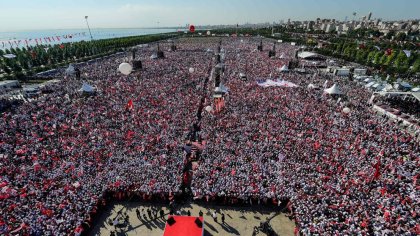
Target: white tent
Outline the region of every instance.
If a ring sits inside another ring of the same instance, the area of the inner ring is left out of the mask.
[[[16,58],[16,55],[14,54],[6,54],[4,55],[3,56],[3,57],[9,59]]]
[[[73,75],[75,73],[75,69],[73,65],[71,63],[68,68],[65,70],[65,74],[69,75]]]
[[[366,78],[365,80],[364,78],[364,82],[368,83],[369,82],[373,79],[370,78]]]
[[[280,72],[286,72],[290,70],[288,68],[287,65],[284,65],[280,68]]]
[[[158,57],[157,53],[153,53],[150,57],[152,59],[157,59]]]
[[[393,90],[393,86],[390,84],[385,84],[384,89],[383,87],[382,91],[389,91]]]
[[[319,88],[317,86],[311,83],[308,85],[308,89],[312,89]]]
[[[229,88],[225,87],[221,82],[220,87],[216,87],[214,91],[218,93],[228,93],[228,89]]]
[[[275,80],[268,79],[268,80],[257,81],[257,85],[265,88],[270,87],[297,87],[299,86],[291,82],[279,79]]]
[[[78,91],[86,93],[91,93],[95,92],[95,88],[92,86],[86,83],[83,83],[83,84],[80,90]]]
[[[338,86],[335,83],[333,86],[329,88],[324,90],[325,93],[330,94],[343,94],[340,90]]]
[[[371,87],[371,88],[377,91],[380,91],[384,89],[385,87],[386,86],[381,83],[377,83],[375,84]]]
[[[279,58],[281,58],[281,59],[285,58],[285,55],[282,53]]]
[[[364,86],[367,88],[370,88],[371,87],[375,84],[377,83],[375,82],[370,82]]]

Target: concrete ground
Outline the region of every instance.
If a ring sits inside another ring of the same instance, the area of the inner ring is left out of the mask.
[[[265,220],[269,217],[274,216],[269,223],[277,234],[283,236],[293,235],[295,225],[293,221],[289,220],[284,214],[277,214],[275,217],[276,212],[268,211],[268,208],[258,207],[260,206],[250,207],[225,207],[211,206],[207,207],[195,204],[190,204],[181,208],[181,213],[186,216],[189,209],[192,216],[198,216],[200,209],[204,214],[204,223],[205,235],[247,235],[251,236],[253,232],[254,226],[259,226],[261,222]],[[164,231],[167,216],[169,212],[168,208],[164,205],[133,202],[117,203],[111,207],[102,214],[98,222],[93,229],[90,235],[110,236],[112,230],[117,233],[114,235],[133,235],[162,236]],[[127,226],[115,229],[112,225],[108,224],[109,220],[113,220],[121,209],[128,215],[129,223]],[[159,219],[159,213],[157,220],[153,215],[151,220],[147,215],[146,210],[153,208],[159,210],[164,208],[165,214],[165,220]],[[143,210],[141,222],[136,215],[136,209]],[[211,215],[213,211],[217,211],[218,222],[214,221]],[[221,224],[221,217],[220,213],[225,213],[225,225]],[[260,232],[258,235],[266,235]]]

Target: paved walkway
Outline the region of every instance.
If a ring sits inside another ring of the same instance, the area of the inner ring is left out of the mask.
[[[167,207],[159,204],[146,204],[135,202],[128,203],[117,204],[112,207],[103,213],[90,235],[102,235],[106,236],[110,235],[111,231],[116,231],[116,235],[133,235],[162,236],[166,222],[167,215],[169,211]],[[267,211],[269,208],[257,206],[252,207],[220,207],[212,206],[208,208],[195,204],[191,204],[181,208],[181,212],[186,216],[189,209],[192,216],[198,216],[200,209],[204,214],[204,223],[205,235],[247,235],[251,236],[253,231],[254,226],[259,226],[260,223],[275,214],[275,212]],[[289,220],[284,214],[278,214],[270,222],[272,227],[278,235],[285,236],[292,236],[295,225],[293,221]],[[117,216],[117,212],[124,207],[127,207],[122,211],[128,215],[129,223],[126,227],[114,229],[116,228],[108,224],[109,220],[113,220]],[[159,219],[159,213],[157,220],[155,217],[149,218],[146,210],[153,208],[159,210],[164,208],[165,214],[165,220]],[[136,209],[143,210],[141,222],[136,215]],[[218,222],[214,221],[211,215],[213,211],[217,211]],[[225,213],[225,225],[221,224],[221,213]],[[257,235],[265,235],[262,232]]]

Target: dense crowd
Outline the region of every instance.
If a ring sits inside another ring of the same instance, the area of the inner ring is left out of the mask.
[[[333,76],[319,75],[306,75],[291,73],[283,74],[275,70],[283,61],[276,59],[268,59],[267,53],[256,53],[252,51],[255,45],[235,43],[222,45],[227,52],[225,82],[229,90],[226,100],[226,109],[220,114],[206,114],[203,118],[202,125],[203,135],[208,137],[207,146],[203,153],[203,159],[195,173],[192,187],[196,198],[222,196],[237,198],[249,201],[256,199],[290,199],[298,229],[303,235],[315,234],[328,235],[339,234],[416,235],[420,234],[419,215],[420,188],[417,179],[419,175],[419,144],[418,137],[413,137],[391,121],[374,113],[368,103],[371,94],[353,82]],[[263,88],[256,85],[254,78],[280,78],[298,84],[300,88]],[[238,78],[236,54],[238,48],[242,48],[241,60],[250,61],[247,75],[253,80],[245,82]],[[323,90],[308,89],[309,82],[320,88],[336,83],[346,96],[341,98],[323,95]],[[288,47],[278,47],[277,55],[292,50]],[[342,111],[344,107],[349,107],[351,111],[348,115]]]
[[[181,181],[181,172],[184,164],[182,151],[183,137],[196,118],[194,114],[199,100],[197,94],[212,57],[205,52],[190,52],[186,50],[174,53],[166,52],[166,60],[153,60],[149,58],[155,48],[150,47],[139,50],[138,58],[142,60],[145,70],[125,76],[117,71],[118,65],[127,59],[125,54],[113,56],[93,64],[81,67],[83,81],[93,86],[98,90],[94,96],[79,93],[82,83],[72,76],[62,79],[60,83],[48,85],[52,93],[3,114],[0,123],[0,189],[0,231],[2,235],[14,232],[37,235],[68,235],[95,211],[105,191],[131,190],[144,194],[167,194],[171,192],[178,192]],[[194,75],[188,72],[189,67],[195,67]],[[132,106],[127,106],[132,100]]]
[[[331,76],[279,72],[295,54],[296,47],[286,44],[276,45],[276,59],[267,58],[273,43],[265,41],[265,52],[255,51],[260,39],[222,39],[223,60],[226,68],[222,77],[228,90],[225,109],[219,114],[204,111],[201,115],[195,115],[202,96],[206,97],[204,106],[212,105],[213,80],[208,83],[209,90],[203,90],[203,79],[208,77],[209,66],[214,66],[213,52],[217,50],[218,40],[184,40],[177,42],[178,51],[168,53],[169,43],[162,43],[166,58],[162,60],[150,60],[154,46],[140,48],[137,54],[145,69],[125,76],[116,71],[119,64],[127,59],[125,54],[115,55],[81,67],[82,80],[97,88],[97,93],[92,96],[79,93],[82,81],[67,76],[58,84],[50,85],[53,92],[1,115],[0,126],[0,234],[6,234],[59,235],[70,234],[95,211],[106,191],[129,191],[149,195],[165,195],[180,192],[184,162],[184,140],[192,125],[198,122],[197,117],[203,117],[198,124],[206,144],[193,176],[191,188],[195,198],[208,198],[222,196],[247,200],[288,199],[300,233],[305,234],[416,234],[420,234],[419,215],[419,141],[385,118],[374,114],[367,102],[372,94],[352,82]],[[255,83],[256,79],[280,78],[300,85],[296,88],[262,88]],[[339,101],[334,97],[322,95],[322,90],[308,89],[307,84],[312,83],[322,88],[326,80],[328,86],[336,83],[347,96]],[[352,110],[348,115],[341,111],[345,106]],[[245,81],[239,78],[241,72],[249,78]],[[195,68],[192,74],[188,68]]]

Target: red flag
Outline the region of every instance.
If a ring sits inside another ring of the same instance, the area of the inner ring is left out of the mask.
[[[314,149],[317,150],[321,147],[321,145],[317,140],[314,144]]]
[[[192,33],[196,32],[195,31],[195,26],[194,25],[190,25],[189,27],[189,31]]]
[[[127,110],[132,110],[133,108],[133,101],[130,99],[127,104],[126,107]]]
[[[64,47],[64,45],[62,44],[59,46],[62,50]]]

